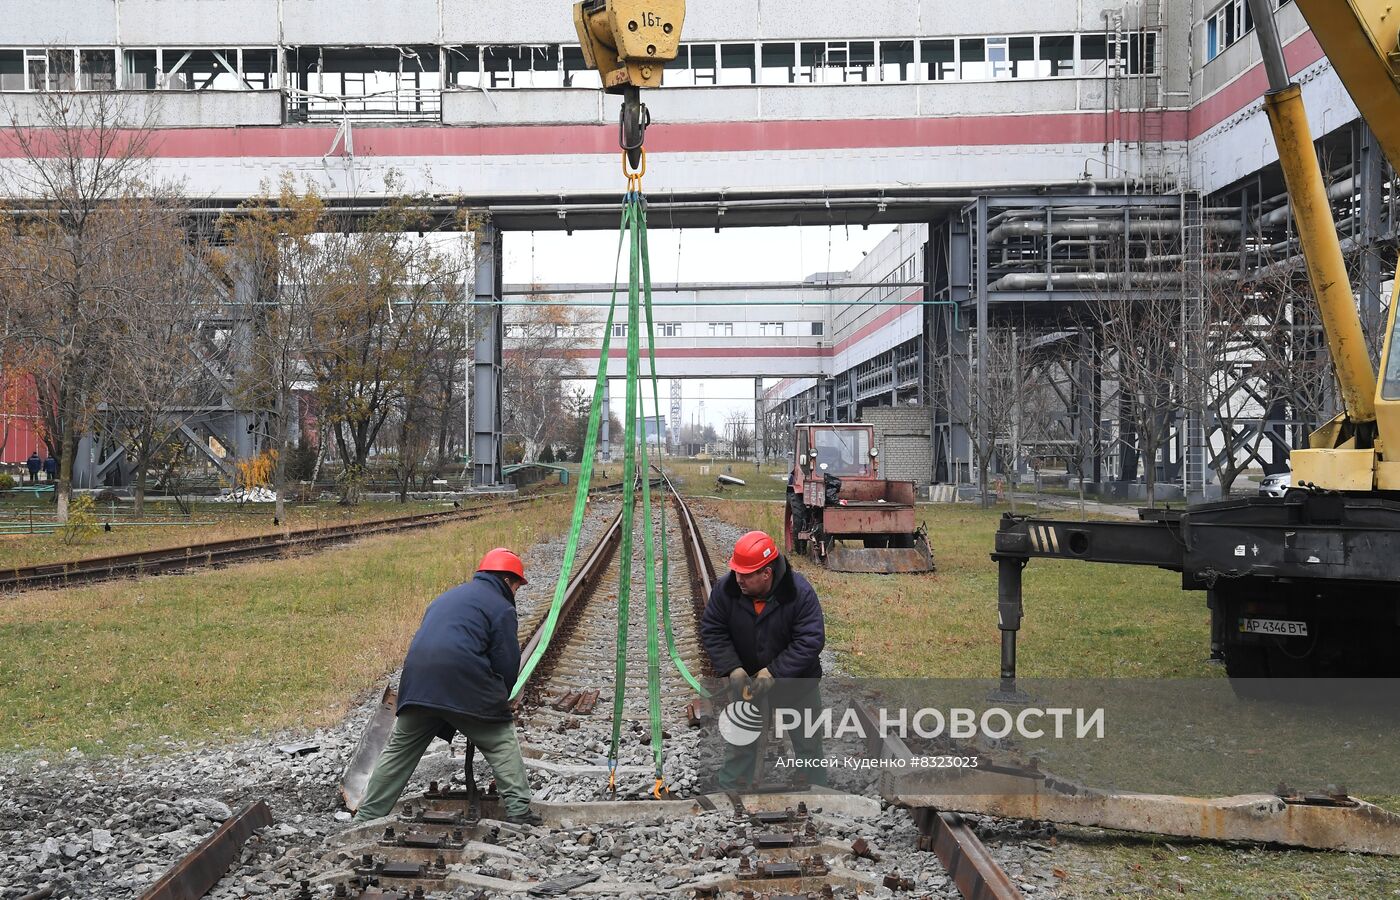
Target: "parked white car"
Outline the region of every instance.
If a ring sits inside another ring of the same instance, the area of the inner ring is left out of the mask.
[[[1260,483],[1259,490],[1260,495],[1279,498],[1283,497],[1291,486],[1291,471],[1286,471],[1265,476]]]

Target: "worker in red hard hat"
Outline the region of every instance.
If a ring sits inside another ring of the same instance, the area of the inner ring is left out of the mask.
[[[738,539],[728,565],[731,571],[715,584],[701,619],[701,639],[715,671],[726,674],[736,699],[750,699],[772,708],[819,710],[821,706],[819,680],[822,673],[820,654],[825,644],[824,617],[818,596],[809,581],[790,566],[768,533],[752,530]],[[759,746],[754,744],[731,748],[717,779],[720,789],[732,790],[752,780]],[[797,757],[818,760],[822,755],[820,736],[808,737],[799,730],[789,732]],[[802,768],[810,784],[825,784],[823,766]]]
[[[407,653],[399,686],[395,727],[369,781],[354,822],[366,822],[389,814],[428,746],[436,736],[449,740],[460,731],[491,765],[506,811],[506,821],[516,824],[542,825],[542,819],[530,809],[531,793],[508,699],[521,667],[515,592],[527,583],[521,558],[509,549],[497,548],[485,553],[472,580],[440,595],[429,606]]]

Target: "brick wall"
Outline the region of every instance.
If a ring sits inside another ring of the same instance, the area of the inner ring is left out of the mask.
[[[861,420],[874,426],[876,447],[879,452],[879,471],[882,477],[893,480],[912,480],[918,488],[930,483],[932,472],[932,455],[930,413],[927,407],[902,406],[868,408],[862,411]]]

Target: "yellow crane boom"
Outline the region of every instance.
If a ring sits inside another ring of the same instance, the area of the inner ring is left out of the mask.
[[[1379,385],[1367,351],[1363,331],[1302,100],[1301,88],[1289,78],[1275,21],[1272,0],[1249,0],[1270,88],[1264,103],[1276,142],[1301,245],[1337,374],[1344,411],[1311,435],[1308,449],[1293,452],[1294,481],[1334,490],[1366,491],[1400,489],[1400,367],[1389,364],[1396,304],[1393,299]],[[1301,12],[1392,164],[1400,163],[1400,90],[1395,73],[1400,17],[1389,0],[1297,0]]]

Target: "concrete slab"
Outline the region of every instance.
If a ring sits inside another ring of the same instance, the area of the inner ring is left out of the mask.
[[[473,873],[453,872],[448,875],[444,886],[450,889],[486,890],[507,895],[522,895],[540,882],[532,881],[517,881],[494,878]],[[654,885],[626,883],[608,880],[606,873],[601,880],[569,890],[568,897],[582,897],[629,898],[657,894],[658,890]]]

